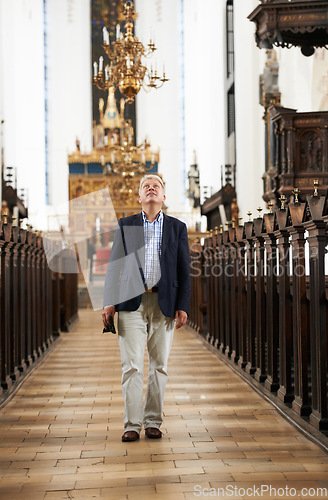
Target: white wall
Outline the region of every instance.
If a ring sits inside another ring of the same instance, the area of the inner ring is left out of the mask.
[[[213,193],[221,187],[220,166],[225,164],[225,96],[224,92],[225,66],[225,3],[214,0],[207,0],[205,9],[203,0],[185,0],[185,88],[186,118],[185,122],[186,152],[187,168],[193,161],[193,151],[196,149],[200,173],[200,185],[213,186]]]
[[[313,111],[312,98],[312,83],[313,65],[314,57],[304,57],[298,47],[293,47],[289,49],[276,48],[279,65],[279,86],[281,94],[281,105],[288,108],[293,108],[300,112]]]
[[[49,205],[46,204],[45,176],[45,88],[44,83],[43,0],[0,0],[0,118],[5,120],[3,128],[6,165],[17,167],[19,187],[29,188],[30,218],[34,227],[47,228],[49,214],[62,211],[56,207],[68,199],[68,182],[67,153],[74,151],[76,137],[80,138],[82,151],[90,151],[92,145],[91,62],[90,0],[47,0],[47,28],[48,171]],[[214,192],[220,188],[220,166],[225,163],[228,156],[225,143],[226,112],[225,107],[225,1],[206,0],[206,9],[202,0],[136,0],[136,10],[139,15],[135,29],[142,42],[147,43],[152,29],[158,49],[153,58],[160,72],[164,62],[169,80],[160,90],[153,90],[146,94],[142,89],[137,98],[137,122],[139,144],[147,135],[154,149],[160,144],[161,154],[160,169],[167,183],[167,203],[170,212],[191,211],[189,201],[185,199],[186,177],[196,149],[202,185],[212,185]],[[258,4],[258,0],[235,0],[235,60],[237,188],[239,206],[245,221],[248,209],[256,216],[256,208],[260,205],[264,208],[262,178],[264,167],[264,136],[263,109],[258,102],[258,79],[264,68],[265,51],[257,48],[254,39],[255,25],[246,18]],[[316,109],[324,95],[315,80],[327,73],[328,60],[325,56],[305,58],[298,49],[279,49],[278,56],[280,67],[279,82],[283,105],[305,111]]]
[[[67,201],[68,197],[68,177],[67,154],[74,151],[76,138],[79,138],[82,152],[88,152],[92,150],[92,81],[90,6],[90,0],[48,0],[48,52],[47,56],[48,64],[49,156],[49,201],[50,205],[49,212],[60,214],[61,209],[56,207]]]
[[[237,198],[240,210],[240,215],[244,221],[248,220],[246,215],[249,210],[253,213],[253,217],[257,217],[257,208],[265,205],[262,199],[263,189],[262,176],[265,168],[264,151],[264,134],[263,109],[259,103],[259,77],[264,67],[264,54],[256,46],[254,38],[255,25],[246,18],[258,4],[258,0],[236,0],[235,5],[235,76],[236,110],[236,162],[237,166],[236,181]]]
[[[235,0],[236,98],[237,167],[237,187],[238,201],[242,216],[247,220],[246,214],[249,209],[253,213],[253,217],[258,215],[256,210],[258,206],[265,207],[262,197],[263,193],[262,176],[265,168],[264,149],[264,123],[262,119],[264,108],[259,105],[259,75],[263,72],[265,61],[265,50],[258,49],[254,39],[255,25],[246,18],[258,4],[258,0]],[[302,55],[300,49],[295,47],[290,49],[276,48],[279,65],[279,89],[281,93],[281,106],[296,109],[303,112],[312,111],[319,109],[319,103],[323,96],[318,90],[318,78],[322,78],[328,69],[328,58],[325,51],[309,58]]]
[[[169,81],[160,89],[146,94],[141,90],[137,98],[138,134],[139,143],[146,134],[154,147],[160,143],[160,170],[163,174],[167,184],[167,204],[170,212],[190,211],[190,203],[185,197],[186,180],[190,164],[194,161],[193,151],[196,150],[202,185],[211,185],[216,191],[220,186],[220,165],[225,163],[224,138],[224,123],[225,117],[223,112],[224,100],[222,71],[223,57],[223,18],[222,5],[215,0],[208,0],[205,10],[203,0],[159,0],[152,2],[145,0],[137,0],[135,7],[139,15],[136,26],[136,32],[143,42],[147,42],[152,27],[158,49],[156,56],[160,70],[164,61]],[[216,28],[209,31],[209,12]]]
[[[5,164],[5,165],[17,167],[19,187],[28,187],[29,193],[31,212],[36,212],[39,206],[45,205],[44,107],[43,37],[42,0],[14,0],[10,2],[2,0],[1,13],[1,26],[0,35],[2,39],[3,51],[2,65],[3,81],[3,104]]]
[[[29,218],[34,227],[45,229],[48,225],[48,214],[54,211],[59,211],[55,207],[66,201],[68,196],[68,178],[67,153],[75,149],[75,135],[80,137],[82,149],[89,150],[91,146],[91,130],[92,126],[91,109],[90,10],[89,0],[47,0],[46,32],[47,36],[46,63],[47,67],[48,133],[48,203],[46,199],[46,158],[45,139],[46,123],[45,119],[44,38],[43,0],[1,0],[1,26],[0,37],[3,48],[1,65],[4,129],[5,165],[17,167],[19,188],[27,188],[29,195]]]
[[[171,0],[152,2],[148,0],[137,0],[135,4],[135,9],[138,14],[136,25],[136,33],[142,43],[147,44],[152,31],[154,35],[154,41],[158,49],[149,61],[149,65],[157,63],[157,69],[161,75],[164,63],[168,80],[162,88],[157,90],[153,89],[147,94],[144,90],[140,91],[136,99],[137,113],[137,140],[140,144],[147,135],[153,149],[160,145],[160,161],[159,170],[163,175],[166,185],[167,205],[170,211],[179,211],[184,210],[184,182],[181,119],[183,101],[180,92],[182,68],[181,60],[180,29],[180,0]]]
[[[1,123],[4,118],[4,109],[3,96],[4,88],[3,90],[4,80],[4,74],[1,70],[3,67],[3,41],[0,35],[0,169],[2,165],[2,158],[3,136],[3,124]],[[2,29],[2,25],[1,20],[3,17],[2,8],[3,10],[2,1],[0,3],[0,29]],[[0,187],[0,207],[2,200],[2,190]],[[0,178],[1,180],[1,173]]]

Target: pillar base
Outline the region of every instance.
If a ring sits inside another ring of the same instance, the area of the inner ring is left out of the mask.
[[[20,377],[21,373],[18,368],[19,367],[15,367],[14,371],[10,374],[10,378],[14,381],[17,381]]]
[[[232,361],[236,364],[238,364],[239,358],[239,357],[236,353],[235,351],[232,351],[231,357],[231,361]]]
[[[277,395],[280,400],[285,403],[290,403],[294,400],[294,396],[292,393],[288,393],[284,386],[280,386],[279,391],[278,389]]]
[[[238,366],[244,370],[247,364],[247,362],[243,360],[243,358],[241,355],[238,360]]]
[[[328,417],[322,417],[320,413],[314,410],[310,415],[310,423],[318,429],[321,430],[328,430]]]
[[[28,355],[28,357],[26,359],[26,366],[29,367],[33,364],[33,360],[31,356],[32,355]]]
[[[251,363],[247,363],[245,369],[245,370],[248,374],[253,375],[255,373],[256,369],[256,367],[253,367]]]
[[[279,386],[280,387],[278,382],[274,382],[271,377],[267,377],[267,378],[264,383],[264,387],[271,393],[276,392],[279,390]]]
[[[3,390],[7,390],[11,387],[13,383],[11,378],[12,377],[8,376],[1,382],[1,386]]]
[[[254,374],[254,379],[261,383],[262,383],[266,380],[267,376],[265,373],[264,374],[260,368],[258,368]]]
[[[27,367],[26,362],[25,364],[25,360],[21,360],[21,362],[18,367],[18,370],[22,373],[24,373],[26,371]]]
[[[303,416],[309,416],[311,413],[311,408],[309,405],[305,405],[300,397],[296,396],[293,402],[292,403],[292,408],[298,415]]]
[[[233,351],[231,351],[229,346],[227,346],[224,351],[225,356],[229,358],[231,358],[232,352]]]

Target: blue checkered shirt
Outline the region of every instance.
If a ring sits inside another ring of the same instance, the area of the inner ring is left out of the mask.
[[[144,212],[142,210],[145,242],[145,265],[144,272],[145,282],[148,288],[151,288],[157,284],[161,276],[160,267],[161,250],[163,226],[163,213],[161,210],[153,222],[148,221]]]

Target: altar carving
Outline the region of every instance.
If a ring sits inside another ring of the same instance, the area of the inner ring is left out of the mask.
[[[306,131],[301,135],[299,140],[300,160],[299,171],[312,171],[319,172],[322,168],[322,155],[323,143],[322,139],[317,132],[311,131]]]
[[[70,226],[79,241],[79,258],[85,267],[88,260],[90,267],[89,282],[103,276],[106,270],[110,249],[110,233],[116,225],[118,219],[123,216],[127,216],[140,211],[140,206],[138,202],[139,186],[141,178],[148,173],[158,174],[159,151],[153,151],[147,138],[140,145],[134,145],[134,132],[131,120],[124,117],[125,105],[123,99],[120,104],[120,113],[117,108],[113,89],[109,89],[106,105],[103,99],[99,99],[99,109],[100,123],[93,123],[93,150],[88,153],[82,153],[79,139],[76,140],[76,150],[68,156],[69,170],[69,200],[74,202],[70,204]],[[102,189],[107,200],[102,204],[101,197]],[[90,249],[94,247],[94,252],[90,258]]]
[[[158,173],[159,150],[153,151],[147,139],[142,143],[136,146],[134,144],[134,132],[131,120],[124,118],[125,104],[122,98],[120,105],[120,112],[118,112],[113,89],[109,89],[106,107],[103,99],[99,99],[99,107],[100,123],[93,123],[93,150],[89,153],[81,153],[79,140],[77,140],[76,149],[69,157],[69,199],[72,200],[78,196],[108,187],[114,206],[118,213],[126,215],[139,210],[139,206],[137,202],[139,185],[141,177],[147,173]]]

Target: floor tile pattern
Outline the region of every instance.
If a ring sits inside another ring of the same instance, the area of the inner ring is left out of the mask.
[[[88,499],[97,498],[139,500],[185,500],[208,497],[245,498],[328,498],[328,455],[290,425],[276,410],[207,349],[197,337],[186,328],[176,331],[169,364],[169,380],[167,386],[165,404],[164,437],[160,440],[148,440],[142,432],[139,442],[121,443],[123,404],[120,382],[121,370],[118,344],[116,335],[101,335],[101,313],[83,309],[71,333],[63,334],[59,345],[29,377],[12,400],[0,412],[0,500],[27,500]],[[147,362],[145,353],[145,381],[147,369]]]

